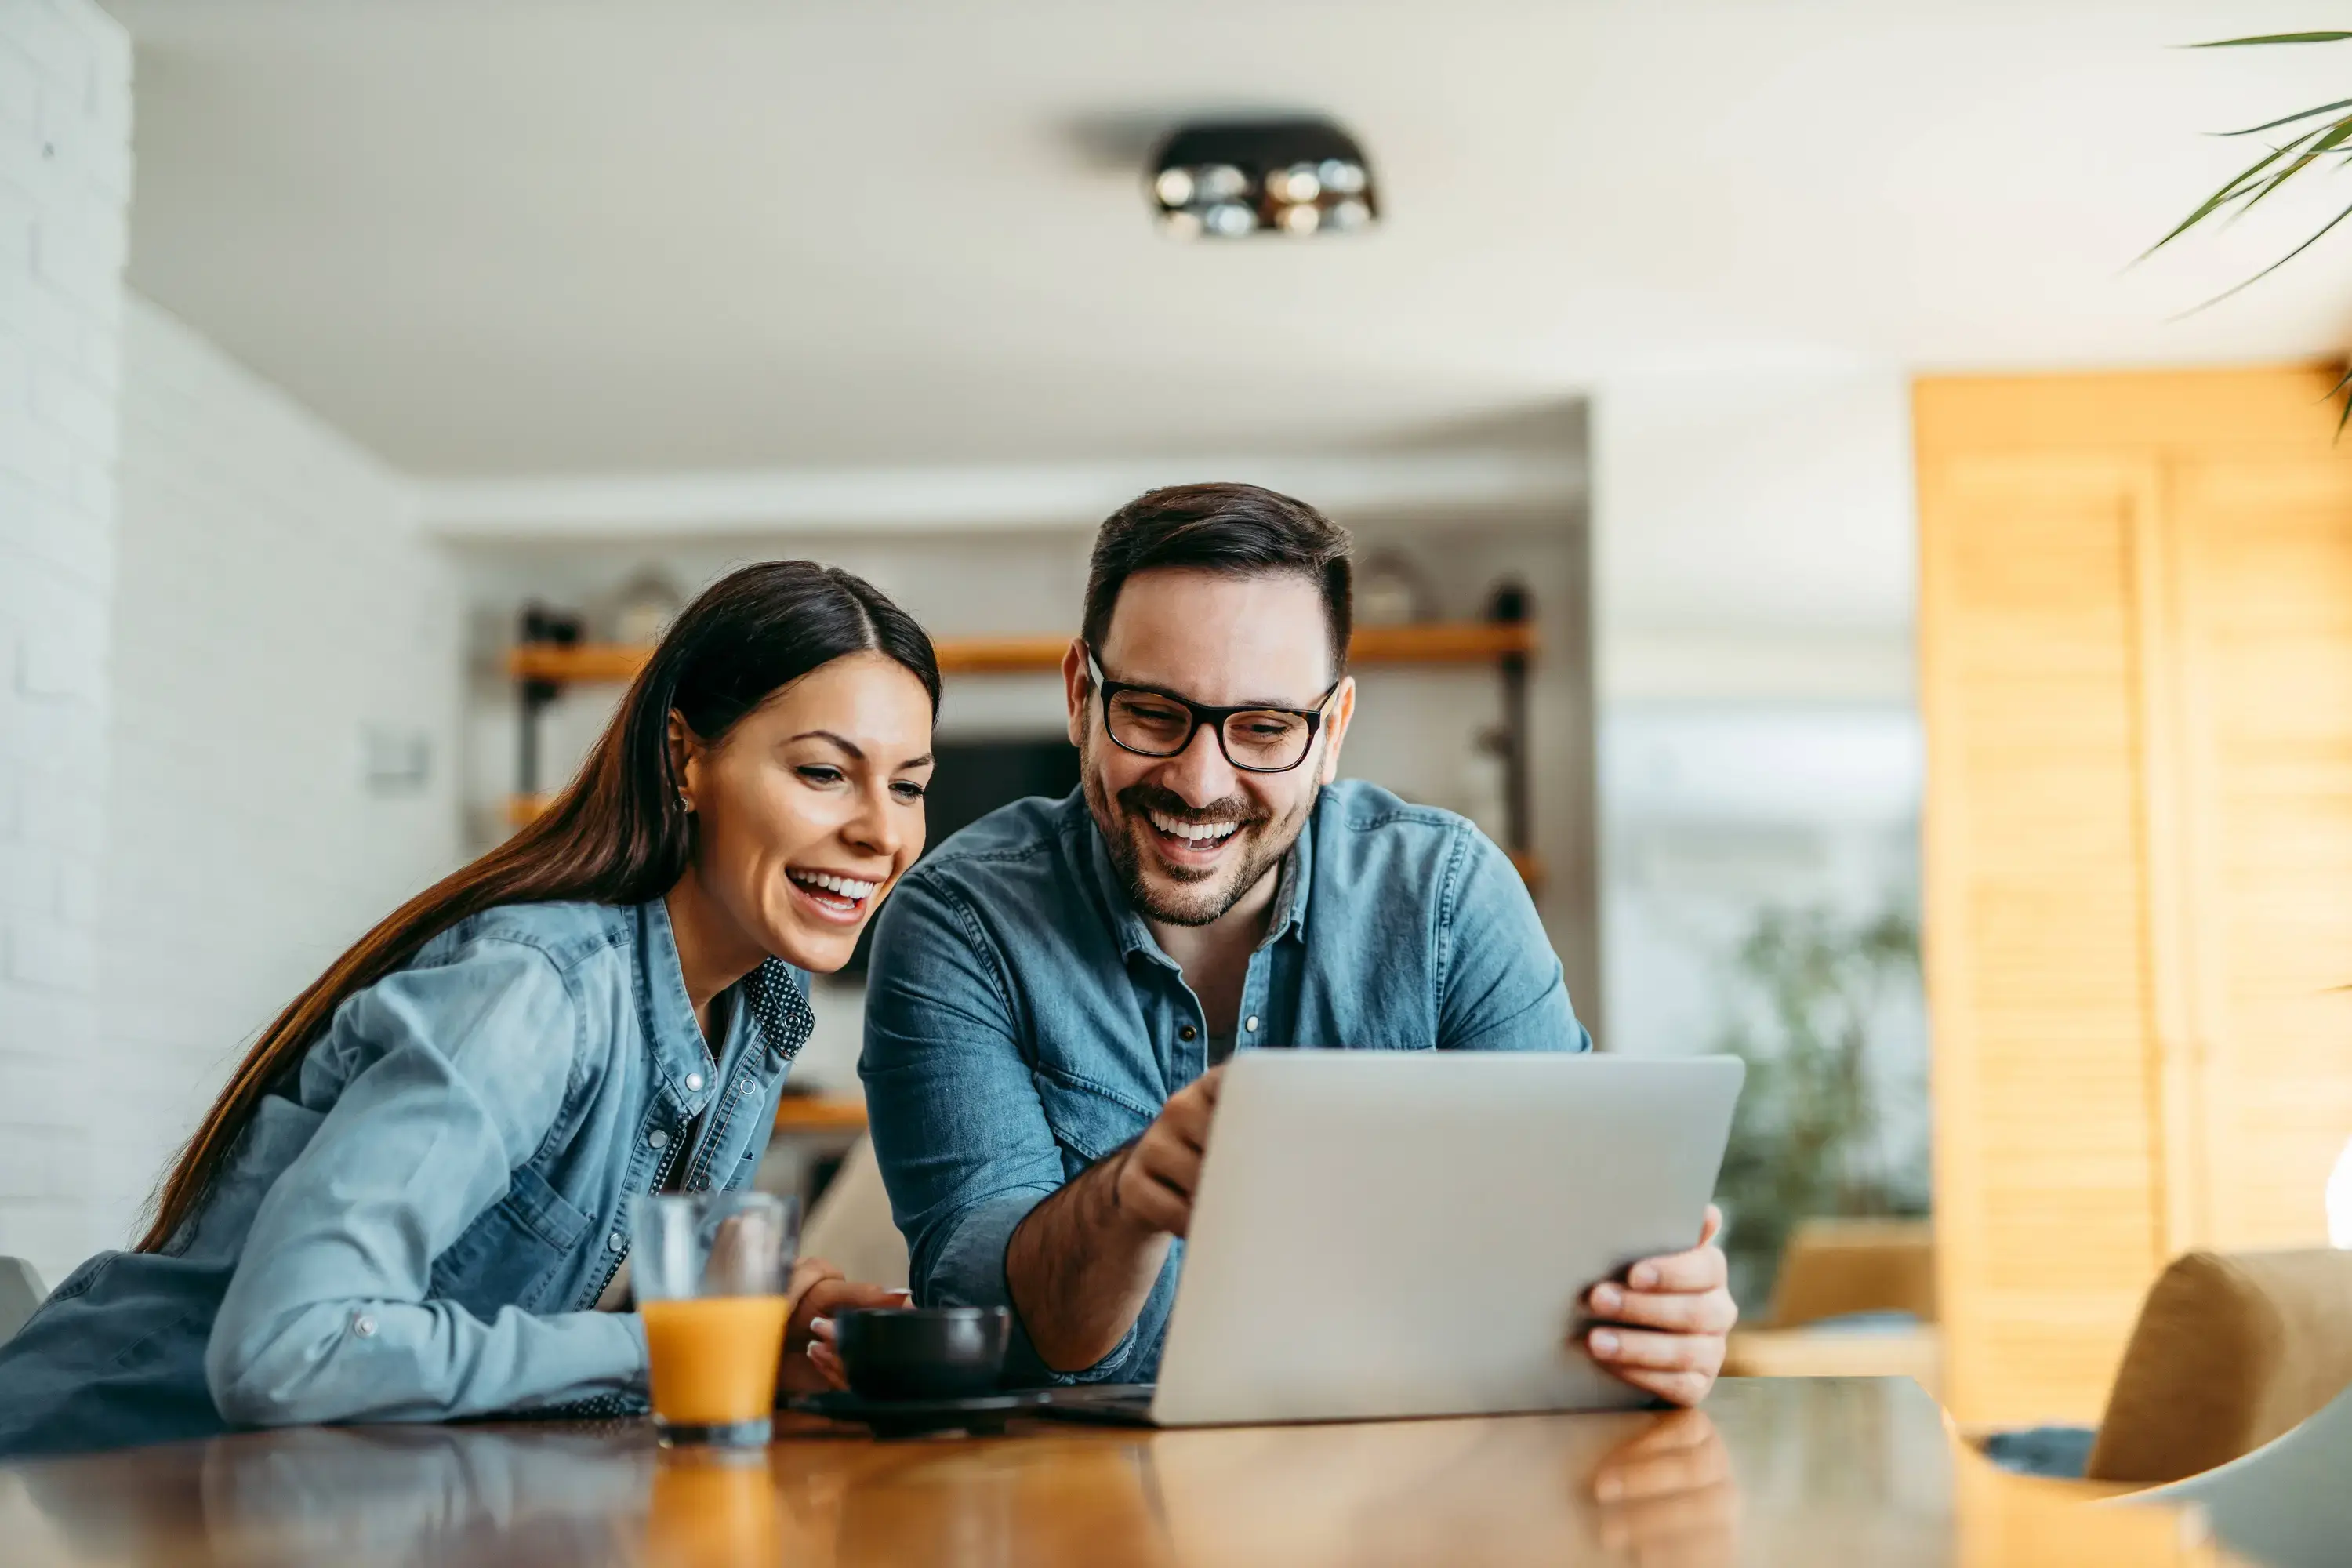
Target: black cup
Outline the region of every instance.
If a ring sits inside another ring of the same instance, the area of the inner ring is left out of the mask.
[[[957,1399],[992,1392],[997,1386],[1010,1336],[1010,1312],[1004,1308],[954,1307],[950,1308],[861,1309],[842,1311],[835,1316],[836,1345],[854,1393],[872,1400]]]

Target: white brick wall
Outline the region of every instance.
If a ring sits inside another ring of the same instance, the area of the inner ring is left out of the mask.
[[[158,1175],[253,1034],[351,938],[456,859],[455,752],[460,647],[446,564],[417,534],[398,478],[121,284],[131,182],[129,40],[89,0],[0,0],[0,1253],[26,1256],[53,1282],[91,1251],[126,1242]],[[423,790],[372,794],[362,774],[362,734],[368,727],[429,737],[432,769]]]
[[[415,535],[403,483],[371,457],[156,307],[133,295],[126,301],[119,542],[112,666],[112,784],[107,805],[100,1068],[112,1089],[99,1140],[90,1245],[120,1245],[171,1152],[185,1137],[255,1033],[359,933],[455,862],[459,849],[453,750],[461,673],[456,594],[443,556]],[[431,737],[428,783],[414,794],[372,795],[362,779],[361,731],[368,725]]]
[[[109,731],[108,648],[113,569],[121,303],[130,181],[131,48],[124,32],[89,0],[0,0],[0,1253],[27,1256],[52,1279],[90,1249],[106,1086],[97,1072],[100,933],[97,891],[104,851]]]

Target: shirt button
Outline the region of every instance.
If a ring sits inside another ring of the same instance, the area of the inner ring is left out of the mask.
[[[699,1072],[689,1074],[684,1081],[686,1089],[689,1091],[700,1091],[704,1083],[704,1078]]]
[[[626,1243],[622,1234],[616,1231],[608,1235],[607,1241],[608,1250],[617,1254],[625,1249]]]
[[[737,1079],[734,1087],[734,1092],[739,1095],[748,1095],[753,1092],[755,1086],[751,1079],[747,1077]]]
[[[354,1334],[361,1337],[373,1337],[377,1331],[377,1321],[372,1316],[362,1312],[354,1318],[352,1327]]]
[[[1256,1032],[1259,1026],[1259,1018],[1255,1016],[1249,1016],[1244,1025],[1244,1031],[1253,1033]]]
[[[660,1149],[666,1146],[669,1139],[668,1133],[661,1128],[656,1128],[647,1133],[647,1142],[652,1148]]]
[[[1189,1024],[1182,1026],[1180,1030],[1180,1039],[1189,1042],[1195,1038],[1197,1032],[1194,1026]]]

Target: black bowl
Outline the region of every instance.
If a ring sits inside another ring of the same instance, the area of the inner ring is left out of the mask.
[[[954,1307],[928,1309],[862,1309],[841,1311],[835,1318],[836,1345],[854,1392],[868,1399],[948,1399],[983,1394],[996,1389],[1010,1337],[1010,1312],[1004,1308]]]

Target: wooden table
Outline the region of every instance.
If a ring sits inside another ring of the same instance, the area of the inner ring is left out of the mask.
[[[1941,1387],[1941,1331],[1931,1321],[1866,1330],[1811,1327],[1736,1329],[1731,1333],[1723,1370],[1729,1375],[1769,1377],[1906,1377],[1935,1394]]]
[[[2062,1487],[2001,1477],[1954,1442],[1937,1405],[1906,1380],[1727,1380],[1701,1412],[1437,1421],[1150,1433],[1040,1424],[1003,1437],[875,1442],[851,1430],[796,1419],[744,1464],[658,1449],[643,1424],[309,1428],[0,1468],[0,1561],[12,1564],[948,1564],[1441,1563],[1906,1564],[2217,1564],[2228,1561],[2185,1522],[2152,1510],[2087,1509]]]

